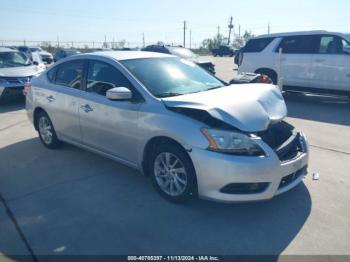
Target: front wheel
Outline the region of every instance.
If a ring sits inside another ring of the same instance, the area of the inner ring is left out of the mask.
[[[38,117],[38,124],[37,122],[39,136],[41,141],[45,147],[52,149],[58,148],[61,144],[61,143],[58,139],[55,131],[51,121],[49,117],[45,112],[41,112]]]
[[[190,158],[185,150],[176,145],[165,144],[157,147],[154,151],[150,160],[150,171],[153,184],[162,197],[172,202],[180,203],[189,200],[196,191],[196,183],[195,172]]]

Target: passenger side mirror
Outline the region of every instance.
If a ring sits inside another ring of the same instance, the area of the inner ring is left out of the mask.
[[[348,45],[344,47],[343,50],[344,53],[350,55],[350,45]]]
[[[132,94],[131,90],[125,87],[114,87],[116,88],[109,89],[106,94],[107,99],[114,101],[116,100],[123,101],[127,100],[131,100],[132,96]]]

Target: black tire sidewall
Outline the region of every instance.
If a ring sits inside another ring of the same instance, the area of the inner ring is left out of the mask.
[[[187,201],[193,197],[197,192],[196,180],[196,176],[194,168],[191,160],[189,156],[185,150],[179,146],[174,144],[168,143],[170,144],[162,144],[158,146],[154,149],[150,158],[149,159],[149,173],[151,177],[152,183],[153,185],[162,197],[172,202],[177,203],[182,203]],[[154,164],[156,159],[159,154],[164,152],[168,152],[178,157],[182,162],[186,171],[187,175],[187,183],[185,191],[181,195],[177,196],[173,196],[169,195],[163,191],[157,183],[154,171]]]

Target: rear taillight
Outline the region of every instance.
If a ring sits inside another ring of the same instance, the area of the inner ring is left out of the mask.
[[[265,75],[261,75],[259,78],[259,83],[271,84],[273,83],[271,79],[269,79],[271,78]]]
[[[23,95],[26,96],[31,88],[32,88],[32,84],[30,82],[26,82],[24,85]]]

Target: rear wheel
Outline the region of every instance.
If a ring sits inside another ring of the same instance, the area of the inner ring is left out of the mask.
[[[150,158],[150,171],[153,184],[162,197],[170,201],[178,203],[184,202],[190,199],[193,194],[196,190],[196,185],[195,172],[191,160],[188,155],[187,152],[178,146],[173,144],[163,144],[156,147]]]
[[[40,112],[37,119],[37,123],[38,131],[40,139],[44,146],[51,149],[55,149],[59,147],[61,143],[58,139],[55,131],[51,121],[48,115],[44,112]]]

